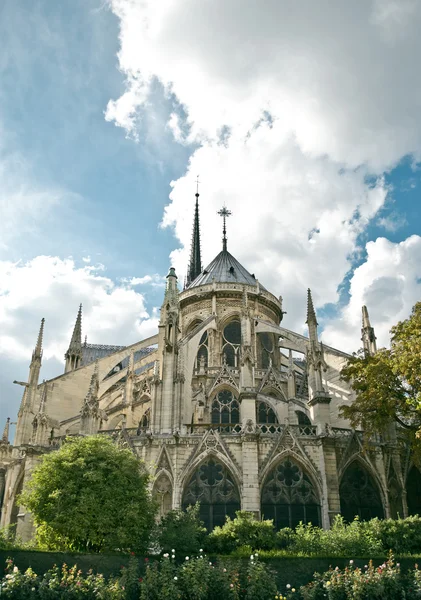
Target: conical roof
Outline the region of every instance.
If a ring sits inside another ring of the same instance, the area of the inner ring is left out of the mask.
[[[255,286],[257,285],[257,281],[254,275],[251,274],[224,248],[205,269],[194,280],[188,287],[188,289],[212,283],[214,281],[217,283],[236,283]],[[260,289],[265,289],[259,282]]]

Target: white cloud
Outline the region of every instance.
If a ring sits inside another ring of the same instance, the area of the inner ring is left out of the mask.
[[[390,328],[398,321],[407,318],[412,307],[421,297],[421,236],[414,235],[399,243],[393,243],[384,238],[380,238],[366,244],[367,260],[355,270],[350,283],[350,299],[338,318],[329,323],[323,332],[323,340],[337,347],[353,351],[360,347],[361,311],[362,305],[367,305],[372,326],[374,326],[379,347],[388,345]]]
[[[394,233],[407,224],[407,221],[405,217],[395,212],[393,212],[386,217],[382,217],[377,220],[377,225],[384,228],[386,231]]]
[[[229,248],[271,291],[284,296],[286,326],[300,329],[305,319],[305,289],[311,286],[317,306],[338,301],[338,288],[353,265],[353,260],[360,252],[358,238],[385,203],[388,190],[382,175],[406,155],[421,156],[421,121],[419,117],[421,78],[417,60],[421,50],[421,3],[411,0],[369,0],[355,4],[346,0],[289,2],[282,0],[266,0],[262,3],[216,0],[204,3],[193,0],[108,0],[113,11],[120,19],[119,67],[126,76],[127,93],[109,104],[106,117],[132,134],[136,130],[136,116],[148,110],[153,82],[159,81],[168,95],[177,99],[167,116],[167,127],[180,144],[195,144],[185,176],[172,183],[173,188],[162,225],[173,227],[181,246],[170,255],[179,277],[184,275],[191,233],[195,174],[200,173],[203,262],[211,260],[220,246],[220,225],[215,211],[225,202],[234,213],[229,226]],[[382,226],[392,228],[391,220],[383,217]]]
[[[165,277],[164,277],[156,273],[152,275],[148,275],[141,277],[133,277],[129,279],[125,280],[125,282],[132,286],[145,285],[149,285],[152,287],[165,287]]]
[[[119,286],[102,274],[102,265],[98,270],[93,266],[77,267],[72,259],[63,260],[57,257],[39,256],[25,263],[0,262],[0,354],[17,360],[29,359],[34,346],[41,318],[45,317],[44,357],[48,359],[55,358],[61,361],[68,345],[74,324],[79,303],[83,303],[83,335],[87,335],[89,342],[122,345],[127,345],[157,332],[158,318],[156,311],[150,316],[145,307],[144,296],[131,289]]]

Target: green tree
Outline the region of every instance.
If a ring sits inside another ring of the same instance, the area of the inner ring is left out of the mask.
[[[130,450],[118,448],[109,438],[101,436],[68,438],[59,450],[44,455],[23,492],[21,501],[33,514],[39,538],[50,548],[98,551],[124,549],[141,552],[147,549],[150,533],[154,524],[155,506],[151,499],[148,489],[149,476],[143,466]]]
[[[397,423],[401,434],[406,436],[416,453],[421,454],[421,303],[419,301],[413,308],[409,318],[391,328],[390,349],[381,349],[373,356],[366,355],[362,349],[351,358],[341,372],[341,378],[348,382],[356,393],[356,400],[349,406],[341,406],[341,412],[344,417],[349,419],[353,427],[361,426],[368,434],[387,432],[392,422]]]

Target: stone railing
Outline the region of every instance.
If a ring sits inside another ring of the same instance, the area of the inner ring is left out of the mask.
[[[260,296],[275,304],[282,310],[282,305],[278,298],[266,290],[264,290],[259,286],[256,280],[256,286],[238,283],[218,283],[218,282],[206,284],[202,286],[196,286],[193,288],[181,292],[179,297],[181,302],[193,296],[199,296],[202,294],[210,293],[214,291],[218,292],[221,291],[237,291],[242,294],[244,290],[248,293],[247,294]]]

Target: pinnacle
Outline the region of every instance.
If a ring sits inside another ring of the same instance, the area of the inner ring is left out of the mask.
[[[367,307],[364,304],[362,307],[362,327],[364,328],[371,327],[368,311]]]
[[[10,417],[8,417],[5,425],[2,437],[2,442],[7,443],[9,443],[9,435],[10,421]]]
[[[315,311],[312,299],[311,292],[310,288],[308,288],[307,299],[307,318],[306,322],[307,324],[314,323],[318,325]]]
[[[74,353],[73,354],[81,352],[82,344],[82,304],[80,304],[75,324],[70,343],[68,351],[68,354]]]
[[[187,287],[202,271],[200,239],[199,205],[199,194],[197,191],[195,195],[196,197],[193,228],[191,250],[187,278]]]
[[[32,358],[41,358],[42,356],[42,346],[43,340],[44,326],[45,320],[46,319],[42,318],[39,332],[36,345],[34,350],[33,353]]]

